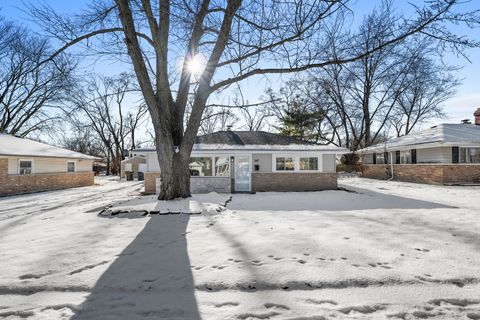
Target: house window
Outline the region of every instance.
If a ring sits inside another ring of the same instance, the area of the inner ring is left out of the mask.
[[[295,166],[294,163],[295,163],[293,158],[291,157],[277,157],[276,160],[276,171],[294,171]]]
[[[299,160],[299,169],[303,171],[318,171],[318,158],[316,157],[301,157]]]
[[[400,151],[400,163],[403,164],[410,164],[411,162],[411,154],[410,150],[403,150],[405,151]]]
[[[32,174],[33,170],[33,161],[31,160],[20,160],[19,163],[19,175],[25,175]]]
[[[225,177],[229,177],[230,175],[230,168],[229,163],[230,165],[229,157],[216,157],[215,160],[215,176]]]
[[[460,163],[480,163],[480,148],[460,148],[459,151]]]
[[[212,158],[208,157],[193,157],[191,158],[190,159],[189,168],[191,176],[212,176]]]
[[[385,153],[376,153],[375,156],[375,163],[378,164],[383,164],[387,163],[385,161]]]
[[[67,164],[67,172],[74,172],[76,171],[75,168],[76,170],[75,166],[75,162],[73,161],[68,161]]]

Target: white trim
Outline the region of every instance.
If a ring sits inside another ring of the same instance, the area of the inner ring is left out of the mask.
[[[191,176],[191,178],[230,178],[230,174],[229,176],[217,176],[216,173],[216,167],[215,158],[220,157],[224,157],[228,159],[230,172],[231,168],[230,155],[222,154],[218,154],[214,155],[210,154],[192,154],[189,159],[194,158],[210,158],[212,162],[212,175],[210,176]]]
[[[65,172],[67,173],[71,173],[73,172],[69,172],[68,169],[68,164],[70,163],[74,163],[74,169],[73,173],[77,172],[77,160],[66,160],[66,168]]]
[[[29,174],[33,175],[35,173],[34,164],[34,159],[32,158],[19,158],[17,161],[17,174],[20,175],[20,162],[23,161],[27,161],[31,162],[31,173]]]
[[[272,173],[310,173],[323,172],[323,152],[319,153],[319,152],[289,153],[283,153],[277,152],[272,154]],[[276,165],[276,158],[294,158],[294,170],[277,170]],[[299,165],[300,161],[300,158],[317,158],[318,170],[301,170]]]

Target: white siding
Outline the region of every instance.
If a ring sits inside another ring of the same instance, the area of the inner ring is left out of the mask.
[[[452,163],[452,147],[436,147],[438,148],[417,149],[417,163]]]
[[[157,155],[154,151],[153,153],[149,153],[145,156],[147,156],[147,168],[148,172],[160,172],[159,162],[158,161]]]
[[[322,172],[327,173],[335,173],[336,171],[336,158],[334,154],[325,154],[321,156],[321,160]]]
[[[77,165],[76,170],[78,172],[92,172],[93,170],[93,161],[91,160],[77,160],[76,165]]]
[[[255,171],[257,172],[266,173],[271,173],[272,171],[272,154],[253,154],[252,157],[253,161],[252,170],[254,170],[255,165],[259,165],[259,171]]]
[[[18,158],[9,158],[8,161],[8,174],[11,175],[18,174]]]
[[[34,161],[34,172],[35,174],[44,173],[55,173],[66,172],[66,159],[44,158],[35,158]]]
[[[18,163],[19,159],[33,160],[33,168],[34,174],[50,173],[65,173],[67,170],[67,161],[75,161],[76,165],[76,172],[92,172],[93,168],[93,160],[81,160],[61,158],[54,158],[32,157],[20,157],[8,157],[8,175],[14,175],[18,174]]]

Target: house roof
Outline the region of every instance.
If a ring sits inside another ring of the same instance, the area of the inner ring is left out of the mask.
[[[270,150],[275,151],[289,150],[290,151],[322,151],[340,153],[348,152],[349,150],[330,145],[322,145],[273,133],[261,131],[220,131],[218,132],[197,136],[193,147],[193,151],[201,152],[202,151],[219,151],[244,150],[257,151],[261,150],[266,151]],[[155,151],[155,148],[144,148],[135,150],[136,151],[151,152]]]
[[[124,159],[126,160],[121,161],[122,164],[126,164],[130,163],[135,164],[146,163],[146,158],[141,156],[133,156],[135,157]]]
[[[371,151],[372,152],[379,151],[401,149],[405,147],[410,147],[427,148],[435,145],[452,146],[480,146],[480,126],[472,124],[439,124],[428,129],[390,140],[385,143],[378,144],[358,151],[362,153]]]
[[[92,156],[53,146],[47,144],[24,138],[20,138],[9,134],[4,134],[0,133],[0,156],[13,156],[36,157],[44,157],[65,158],[82,159],[95,160],[99,158]]]

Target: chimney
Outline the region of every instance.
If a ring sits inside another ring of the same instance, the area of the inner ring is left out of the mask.
[[[478,109],[474,112],[473,116],[474,114],[475,119],[475,123],[476,125],[480,125],[480,108],[476,108]]]

